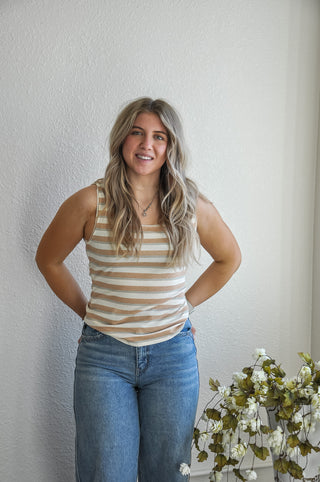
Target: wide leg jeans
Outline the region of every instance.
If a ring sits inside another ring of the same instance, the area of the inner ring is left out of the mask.
[[[190,322],[188,319],[182,331],[170,340],[152,345],[140,347],[133,347],[95,330],[85,324],[83,330],[76,361],[74,389],[74,406],[76,425],[76,474],[77,482],[136,482],[138,477],[139,482],[172,482],[185,481],[186,477],[179,472],[181,462],[190,463],[192,438],[198,398],[199,384],[198,367],[195,346]]]

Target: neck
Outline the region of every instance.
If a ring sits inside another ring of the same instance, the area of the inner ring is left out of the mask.
[[[155,192],[159,189],[159,185],[160,179],[159,175],[153,176],[155,175],[147,176],[136,176],[132,173],[128,171],[128,179],[131,186],[133,192],[135,196],[140,197],[139,196],[151,196],[152,197]]]

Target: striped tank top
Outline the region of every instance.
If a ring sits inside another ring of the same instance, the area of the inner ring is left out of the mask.
[[[97,186],[97,209],[94,230],[86,245],[92,288],[84,320],[90,327],[109,335],[124,343],[134,346],[145,346],[165,341],[173,337],[181,330],[188,317],[188,309],[185,296],[185,267],[167,266],[170,250],[168,239],[163,227],[159,225],[143,225],[143,238],[139,257],[131,256],[117,256],[112,242],[111,231],[105,208],[105,197],[102,179],[95,182]]]

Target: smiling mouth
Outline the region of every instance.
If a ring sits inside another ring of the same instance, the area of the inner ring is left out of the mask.
[[[149,156],[145,156],[137,154],[136,157],[137,157],[142,160],[152,160],[153,158]]]

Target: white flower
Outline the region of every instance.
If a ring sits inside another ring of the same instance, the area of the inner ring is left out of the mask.
[[[240,443],[236,445],[231,449],[231,457],[234,459],[239,460],[245,455],[247,451],[247,447],[246,444],[242,443]]]
[[[298,390],[299,396],[302,397],[307,398],[313,395],[314,393],[314,391],[312,385],[307,385],[307,386]]]
[[[219,394],[224,398],[225,398],[229,397],[230,393],[230,387],[223,386],[219,386],[218,389]]]
[[[287,446],[286,451],[286,453],[291,459],[294,458],[298,456],[300,452],[297,446],[293,448],[289,446]]]
[[[249,419],[254,417],[256,415],[258,408],[258,403],[257,403],[255,398],[251,397],[249,397],[247,401],[248,406],[243,410],[243,413],[245,417],[249,418]]]
[[[267,376],[265,372],[261,370],[257,370],[253,372],[251,378],[252,382],[255,383],[259,384],[263,382],[267,381]]]
[[[207,441],[209,437],[209,434],[206,432],[204,432],[200,434],[199,439],[203,442]]]
[[[179,469],[182,474],[182,475],[186,476],[190,474],[190,469],[189,465],[185,463],[181,463],[180,465],[180,469]]]
[[[208,431],[213,433],[217,433],[221,431],[223,428],[223,424],[222,420],[218,420],[220,421],[210,421],[208,425]]]
[[[221,481],[223,476],[222,472],[212,472],[210,475],[210,482],[219,482]]]
[[[266,352],[265,349],[261,348],[256,348],[252,356],[255,361],[258,359],[263,358],[267,357],[266,356]]]
[[[242,430],[246,430],[248,427],[248,423],[250,423],[249,420],[243,419],[241,419],[238,424],[238,427]]]
[[[283,450],[284,445],[285,446],[286,442],[286,438],[280,426],[278,426],[277,429],[270,433],[267,439],[270,446],[270,447],[275,455],[279,455]]]
[[[320,408],[320,396],[319,392],[317,393],[312,396],[311,403],[312,406],[317,409]]]
[[[240,383],[238,382],[247,378],[247,375],[245,373],[241,372],[235,372],[232,377],[235,383],[237,384]]]
[[[246,470],[247,478],[248,476],[247,480],[255,480],[257,479],[257,475],[255,471],[253,470]]]
[[[295,390],[299,382],[298,381],[297,377],[292,377],[294,378],[286,379],[285,380],[285,387],[289,389],[290,390]]]
[[[250,430],[253,432],[258,432],[260,429],[261,424],[260,419],[252,419],[250,422]]]
[[[295,424],[302,423],[303,419],[301,413],[297,412],[297,414],[296,412],[292,418],[292,420]]]
[[[300,369],[299,376],[302,380],[303,380],[309,377],[311,377],[311,370],[309,366],[304,366]]]
[[[233,397],[228,397],[226,400],[226,402],[229,408],[232,409],[237,409],[239,408],[236,402],[236,399]]]

